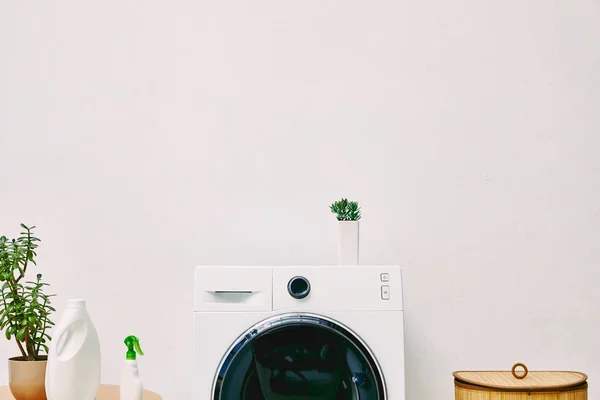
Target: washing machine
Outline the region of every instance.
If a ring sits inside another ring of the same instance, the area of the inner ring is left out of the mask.
[[[401,267],[394,266],[229,267],[196,267],[195,276],[193,374],[194,400],[405,400],[404,324]]]

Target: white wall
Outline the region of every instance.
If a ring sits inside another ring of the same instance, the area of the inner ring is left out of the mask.
[[[454,369],[507,369],[518,360],[533,369],[576,369],[590,374],[590,399],[600,398],[599,226],[600,222],[599,138],[600,120],[600,3],[594,0],[412,1],[385,0],[123,1],[3,1],[0,6],[0,234],[16,235],[19,223],[37,224],[42,243],[38,267],[57,292],[59,309],[68,297],[85,296],[102,339],[104,381],[117,383],[126,334],[140,335],[146,355],[141,361],[146,384],[171,400],[189,399],[192,285],[193,267],[198,264],[335,264],[336,250],[335,223],[327,204],[343,196],[359,200],[364,208],[362,262],[405,266],[408,386],[408,400],[452,399]],[[16,354],[15,344],[0,341],[0,360]],[[5,364],[0,362],[0,383],[6,381]]]

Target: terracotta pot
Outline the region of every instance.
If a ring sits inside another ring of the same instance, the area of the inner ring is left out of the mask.
[[[13,395],[16,400],[47,400],[45,389],[46,357],[39,361],[25,361],[23,357],[15,357],[9,359],[9,386]]]

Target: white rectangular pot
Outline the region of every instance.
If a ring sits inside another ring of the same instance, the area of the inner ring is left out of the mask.
[[[339,221],[338,256],[338,265],[354,266],[359,265],[359,221]]]

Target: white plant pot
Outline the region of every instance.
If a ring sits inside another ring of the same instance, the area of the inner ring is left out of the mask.
[[[359,221],[339,221],[338,261],[338,265],[344,266],[344,265],[348,266],[359,265]]]

